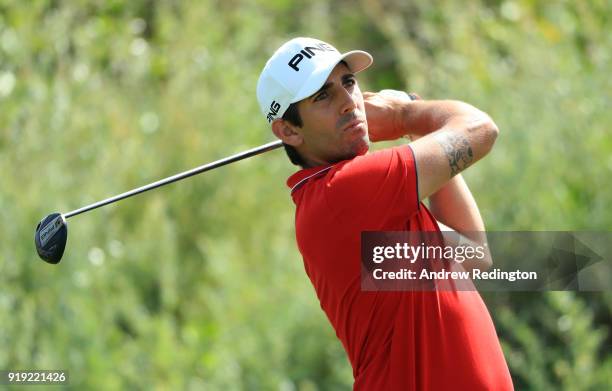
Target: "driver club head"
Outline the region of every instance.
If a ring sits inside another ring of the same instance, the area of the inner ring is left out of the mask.
[[[61,213],[52,213],[41,220],[39,224],[37,225],[35,233],[35,243],[38,255],[45,261],[52,264],[56,264],[60,262],[64,251],[67,240],[67,221]]]

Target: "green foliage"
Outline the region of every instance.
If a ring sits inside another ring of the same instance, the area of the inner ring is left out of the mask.
[[[417,92],[426,98],[465,100],[490,113],[503,132],[492,154],[465,174],[490,230],[607,230],[612,224],[612,151],[610,99],[610,4],[606,1],[577,2],[511,1],[322,1],[120,1],[0,0],[0,215],[4,223],[0,228],[0,368],[69,368],[72,384],[81,389],[349,389],[353,378],[343,350],[318,305],[294,243],[293,207],[284,181],[294,170],[280,150],[70,220],[68,249],[60,266],[44,265],[36,257],[31,239],[36,221],[53,210],[66,211],[168,175],[273,139],[255,101],[255,83],[266,58],[285,40],[296,35],[321,37],[343,50],[362,48],[374,54],[375,66],[360,77],[365,89],[399,88]],[[517,390],[600,390],[612,383],[611,294],[552,292],[544,294],[483,294],[494,318]]]

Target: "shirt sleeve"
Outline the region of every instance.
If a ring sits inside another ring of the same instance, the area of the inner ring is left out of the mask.
[[[409,145],[403,145],[356,157],[346,163],[334,168],[327,178],[327,199],[334,211],[341,213],[361,214],[365,218],[375,215],[381,218],[381,214],[391,216],[408,219],[418,211],[419,207],[418,185],[415,161],[413,151]]]

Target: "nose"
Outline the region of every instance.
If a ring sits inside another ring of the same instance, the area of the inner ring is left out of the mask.
[[[356,102],[351,91],[346,90],[348,89],[343,88],[342,91],[342,95],[340,113],[343,114],[349,113],[355,110],[356,106],[357,108]]]

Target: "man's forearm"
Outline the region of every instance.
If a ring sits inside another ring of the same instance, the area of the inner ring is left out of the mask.
[[[434,100],[428,101],[422,100],[418,100],[402,106],[399,115],[399,127],[403,128],[404,134],[408,134],[419,137],[429,134],[447,125],[452,119],[463,118],[467,121],[475,123],[485,120],[490,120],[488,115],[471,105],[460,101],[448,100]]]
[[[486,245],[485,227],[476,202],[462,176],[451,174],[451,179],[438,190],[429,196],[430,210],[439,222],[445,225],[444,229],[450,228],[457,233],[453,235],[446,235],[450,238],[457,238],[457,234],[463,237],[462,242],[470,242],[474,245]],[[490,120],[487,114],[464,102],[448,100],[444,101],[419,101],[403,107],[401,111],[401,122],[406,132],[410,134],[412,139],[416,139],[438,130],[457,118],[461,118],[468,124],[478,125],[483,120]],[[464,267],[470,270],[476,268],[483,270],[487,269],[493,264],[488,250],[486,259],[465,263]]]
[[[451,179],[448,183],[435,193],[429,197],[430,205],[430,210],[437,220],[475,243],[481,245],[486,245],[487,242],[484,223],[480,214],[477,204],[466,183],[461,175],[457,175]],[[472,269],[477,268],[483,270],[488,269],[491,265],[492,261],[488,252],[486,260],[478,260],[472,265],[465,264],[466,269]]]
[[[451,179],[439,190],[429,197],[431,212],[438,220],[459,232],[465,232],[484,231],[485,227],[476,202],[461,174],[459,174]]]

